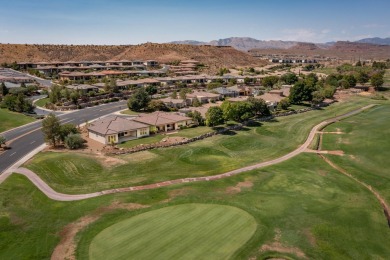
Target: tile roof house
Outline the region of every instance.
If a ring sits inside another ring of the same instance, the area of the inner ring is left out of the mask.
[[[177,114],[157,111],[153,113],[149,114],[142,115],[133,119],[134,121],[142,123],[150,126],[150,131],[155,132],[165,132],[173,130],[177,130],[183,126],[187,126],[192,123],[192,119],[188,117]]]
[[[175,108],[179,109],[187,106],[187,104],[186,100],[182,99],[175,99],[168,97],[166,98],[160,99],[167,107],[171,108]]]
[[[123,117],[117,116],[109,116],[95,121],[88,126],[88,136],[92,139],[104,144],[119,143],[130,140],[135,139],[146,136],[149,136],[149,125],[145,124],[135,121],[130,118]]]
[[[196,97],[201,103],[215,102],[221,99],[221,95],[208,92],[195,91],[192,93],[187,94],[187,99],[191,99],[191,103],[193,103],[193,101]]]

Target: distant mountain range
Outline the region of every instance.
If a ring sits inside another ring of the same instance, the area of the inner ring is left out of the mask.
[[[361,43],[365,43],[381,45],[390,45],[390,37],[386,38],[383,38],[375,37],[373,38],[367,38],[356,41],[355,42]]]
[[[271,40],[265,41],[252,38],[248,37],[232,37],[228,38],[215,40],[208,42],[204,42],[193,40],[178,41],[170,42],[176,44],[202,45],[225,46],[231,46],[236,49],[243,51],[247,51],[253,49],[288,49],[295,46],[301,42],[295,41],[291,41]],[[359,43],[363,43],[379,45],[390,45],[390,38],[382,38],[376,37],[374,38],[365,38],[354,42]],[[330,47],[336,43],[334,42],[328,42],[326,43],[314,43],[317,47],[326,49]]]

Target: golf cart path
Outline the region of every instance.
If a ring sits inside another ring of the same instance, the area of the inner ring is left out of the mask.
[[[312,128],[305,142],[295,150],[281,157],[272,160],[259,163],[254,165],[248,166],[217,175],[192,178],[185,178],[144,185],[120,188],[85,194],[81,194],[75,195],[59,193],[54,190],[47,184],[36,174],[30,170],[22,167],[13,170],[13,172],[21,174],[25,176],[39,189],[48,197],[54,200],[61,201],[73,201],[86,199],[114,193],[127,192],[152,189],[177,184],[204,181],[210,181],[225,178],[256,169],[277,164],[287,160],[296,156],[303,152],[308,148],[318,131],[322,130],[324,127],[330,124],[359,113],[376,105],[369,105],[339,116],[323,121]]]

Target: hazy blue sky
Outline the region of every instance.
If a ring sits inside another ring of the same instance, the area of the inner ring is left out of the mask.
[[[134,44],[146,42],[166,42],[176,40],[194,40],[207,41],[235,36],[239,37],[246,36],[264,40],[292,40],[322,42],[338,40],[354,40],[367,37],[390,37],[390,0],[325,0],[321,1],[311,0],[215,0],[177,0],[141,0],[135,1],[127,0],[0,0],[0,43],[44,43],[87,44]]]

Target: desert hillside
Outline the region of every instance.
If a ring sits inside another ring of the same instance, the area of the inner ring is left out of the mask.
[[[351,59],[355,60],[359,59],[371,59],[382,60],[390,58],[390,46],[382,45],[377,45],[364,43],[348,42],[336,42],[336,43],[327,47],[322,46],[321,49],[318,45],[310,43],[300,43],[288,49],[253,49],[248,52],[254,54],[268,55],[272,54],[279,55],[303,55],[311,57],[316,56],[322,56],[343,59],[347,60]]]
[[[175,44],[164,44],[147,43],[139,45],[40,45],[18,44],[0,44],[0,63],[7,62],[29,62],[52,61],[71,61],[94,60],[119,60],[124,59],[128,60],[139,59],[141,60],[154,59],[160,62],[167,62],[176,60],[195,59],[207,65],[212,69],[223,67],[261,65],[261,61],[247,54],[230,47],[202,46]]]

